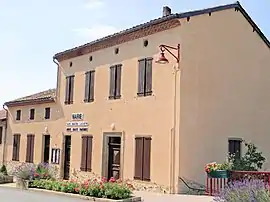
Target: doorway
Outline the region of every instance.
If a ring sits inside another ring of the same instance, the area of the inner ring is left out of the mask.
[[[116,179],[119,179],[120,177],[121,151],[121,137],[107,137],[109,138],[108,145],[108,179],[110,179],[112,177]]]
[[[50,135],[44,135],[43,138],[44,136],[43,145],[43,149],[44,147],[43,154],[43,162],[45,163],[49,163],[50,146]]]
[[[64,153],[64,173],[63,178],[66,180],[68,180],[70,176],[70,162],[71,146],[71,136],[69,135],[67,136],[65,136]]]

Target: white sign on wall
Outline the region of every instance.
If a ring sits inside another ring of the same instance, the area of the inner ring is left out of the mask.
[[[89,125],[87,121],[79,121],[77,122],[67,122],[66,125],[68,127],[84,127]]]

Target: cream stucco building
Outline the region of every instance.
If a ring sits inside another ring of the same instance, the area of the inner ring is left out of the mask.
[[[51,90],[6,103],[8,109],[7,152],[4,156],[11,166],[16,162],[38,162],[47,161],[57,166],[60,176],[66,179],[74,177],[83,178],[93,176],[115,177],[132,180],[137,188],[176,193],[180,191],[179,177],[204,185],[205,174],[203,169],[205,164],[212,161],[222,162],[229,151],[234,152],[241,150],[241,139],[254,142],[269,160],[270,150],[268,144],[270,140],[270,98],[269,94],[270,78],[270,43],[239,3],[172,15],[169,8],[165,7],[162,17],[75,48],[56,54],[53,59],[58,68],[56,89]],[[159,57],[159,44],[166,44],[173,47],[180,43],[180,63],[175,65],[175,59],[168,52],[164,52],[170,63],[163,66],[154,62]],[[264,168],[270,168],[268,161]]]

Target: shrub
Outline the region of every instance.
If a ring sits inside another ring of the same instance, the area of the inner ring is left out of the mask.
[[[1,170],[0,168],[0,173],[5,174],[3,175],[7,175],[7,170],[5,165],[2,165]]]
[[[100,198],[117,199],[123,199],[130,198],[132,193],[132,186],[126,183],[120,182],[122,181],[117,181],[112,178],[110,181],[91,179],[81,183],[74,181],[57,181],[41,179],[39,180],[37,179],[33,181],[34,182],[30,184],[30,187],[35,188],[46,189],[63,192],[68,193],[78,194],[88,196]]]
[[[242,181],[236,181],[232,183],[229,183],[228,187],[223,190],[219,195],[215,196],[214,201],[219,202],[238,202],[242,201],[259,202],[269,202],[270,200],[270,195],[268,187],[267,188],[262,180],[244,180]]]
[[[262,154],[262,152],[258,151],[256,146],[252,143],[249,143],[245,142],[245,146],[247,149],[246,153],[239,159],[233,159],[233,165],[232,169],[234,170],[245,171],[257,171],[262,168],[263,164],[265,163],[266,159]]]
[[[14,171],[13,170],[13,175],[17,177],[18,179],[27,180],[32,180],[35,172],[35,168],[33,164],[24,163],[20,165],[21,166],[16,167]]]
[[[36,168],[34,174],[33,179],[54,179],[54,178],[51,171],[50,165],[47,163],[39,163]]]

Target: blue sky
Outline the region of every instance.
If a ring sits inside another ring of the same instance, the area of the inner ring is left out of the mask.
[[[181,12],[235,2],[228,0],[119,0],[0,0],[0,49],[1,59],[0,68],[1,72],[0,87],[0,104],[10,100],[55,87],[56,81],[56,65],[51,61],[54,54],[63,50],[86,43],[90,41],[115,32],[150,20],[161,16],[163,5],[167,5],[172,8],[172,12]],[[270,26],[267,26],[270,18],[270,0],[242,0],[240,2],[265,34],[270,39]]]

